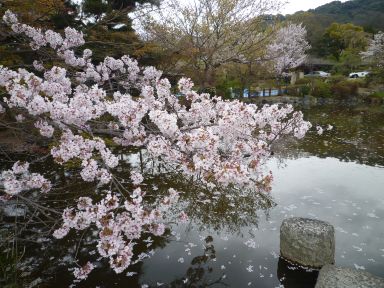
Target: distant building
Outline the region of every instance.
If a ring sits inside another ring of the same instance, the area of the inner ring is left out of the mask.
[[[306,74],[312,71],[316,71],[319,70],[324,71],[328,71],[334,66],[334,62],[330,60],[323,58],[319,58],[311,56],[308,56],[307,58],[302,65],[297,68],[296,70],[302,71]]]

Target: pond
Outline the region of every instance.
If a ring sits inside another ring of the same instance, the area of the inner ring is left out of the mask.
[[[268,287],[314,287],[318,271],[306,270],[286,262],[279,257],[279,227],[284,218],[295,216],[313,218],[328,221],[336,228],[336,265],[364,270],[384,278],[384,107],[375,106],[369,107],[335,107],[315,107],[304,109],[305,117],[315,124],[332,124],[335,129],[320,136],[311,135],[300,141],[287,141],[283,147],[276,147],[274,157],[268,162],[268,169],[272,170],[274,178],[273,187],[269,197],[239,195],[239,196],[207,194],[175,178],[159,178],[154,176],[152,182],[146,183],[160,189],[170,184],[187,190],[175,210],[186,210],[191,218],[187,224],[169,219],[172,230],[163,238],[153,238],[154,255],[128,270],[134,275],[128,277],[124,273],[116,276],[102,261],[85,282],[77,283],[78,287]],[[92,236],[84,237],[84,243],[79,249],[76,240],[44,241],[27,245],[22,267],[24,276],[36,281],[39,287],[68,287],[74,281],[68,268],[72,267],[69,263],[75,254],[95,254],[91,248]],[[126,157],[127,166],[138,164],[133,157]]]

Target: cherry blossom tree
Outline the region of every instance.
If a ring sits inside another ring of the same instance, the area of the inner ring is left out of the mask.
[[[256,54],[256,51],[262,51],[274,30],[272,24],[265,15],[272,14],[279,10],[284,3],[283,1],[259,0],[200,0],[186,1],[168,0],[163,2],[163,8],[149,17],[142,17],[141,25],[147,40],[154,42],[168,55],[167,59],[174,58],[178,65],[172,65],[172,72],[184,73],[188,70],[194,77],[202,89],[213,85],[215,69],[227,63],[244,61],[244,55],[250,53]]]
[[[297,24],[289,23],[288,25],[283,27],[278,30],[272,43],[268,46],[267,50],[268,58],[272,60],[275,72],[278,75],[282,75],[283,72],[286,72],[290,69],[295,68],[301,65],[305,60],[307,56],[306,52],[310,47],[310,46],[306,39],[307,32],[305,28],[301,24]]]
[[[366,51],[361,53],[363,59],[366,59],[372,62],[377,67],[382,69],[384,66],[384,32],[380,32],[375,35],[374,34],[374,39],[372,39],[367,50]]]
[[[53,237],[63,239],[71,230],[84,231],[90,227],[97,230],[97,250],[100,256],[109,260],[110,266],[118,274],[134,264],[150,256],[152,252],[135,255],[133,250],[145,233],[160,236],[164,234],[165,228],[164,217],[169,209],[178,199],[179,192],[170,187],[167,195],[150,202],[146,200],[146,195],[156,193],[143,184],[146,176],[140,171],[132,171],[124,183],[114,176],[120,164],[113,148],[135,147],[145,150],[147,157],[163,163],[166,170],[176,171],[209,189],[222,189],[223,193],[235,193],[240,190],[264,192],[269,190],[272,177],[263,165],[270,155],[270,146],[286,135],[303,138],[312,125],[303,120],[303,114],[294,110],[292,106],[266,105],[262,107],[237,101],[225,101],[219,97],[195,93],[191,79],[183,78],[178,82],[178,91],[184,95],[185,101],[181,101],[172,91],[171,83],[155,67],[139,67],[137,61],[126,55],[118,59],[107,57],[96,65],[92,60],[92,50],[80,48],[85,42],[82,33],[68,27],[62,35],[51,30],[44,31],[19,22],[16,15],[7,10],[2,20],[10,27],[10,32],[29,42],[31,49],[37,51],[44,49],[52,50],[56,56],[53,67],[36,60],[29,70],[22,68],[15,70],[0,66],[0,87],[6,91],[0,107],[1,112],[14,111],[19,122],[23,123],[32,122],[42,138],[50,140],[51,146],[49,155],[56,163],[63,166],[74,161],[78,162],[80,176],[86,182],[97,182],[104,192],[95,199],[78,194],[77,205],[63,210],[61,227],[55,227]],[[37,173],[29,172],[29,163],[18,161],[11,169],[3,171],[0,176],[2,201],[23,196],[26,190],[38,190],[46,194],[56,185]],[[80,280],[85,279],[95,266],[90,261],[74,270],[74,276]],[[188,216],[182,212],[179,219],[186,220]],[[295,64],[301,60],[294,58]]]
[[[281,92],[281,81],[283,76],[287,76],[290,69],[300,66],[305,60],[307,56],[306,53],[310,46],[306,39],[307,30],[300,24],[287,23],[289,25],[280,28],[277,32],[272,43],[267,46],[267,58],[270,59],[269,63],[273,64],[273,71],[277,78],[279,89],[279,95]]]

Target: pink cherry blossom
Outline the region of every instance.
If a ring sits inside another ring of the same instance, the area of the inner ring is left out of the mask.
[[[164,219],[170,209],[179,199],[179,192],[172,188],[168,189],[168,194],[150,204],[146,196],[157,192],[144,185],[144,174],[134,171],[124,179],[132,185],[126,185],[115,174],[120,163],[117,152],[120,147],[138,147],[148,161],[159,162],[165,171],[169,169],[195,180],[198,184],[217,189],[231,187],[232,194],[237,191],[260,190],[268,193],[273,176],[264,172],[263,165],[270,155],[270,146],[286,136],[302,138],[311,127],[310,123],[303,120],[303,114],[294,110],[291,105],[265,105],[261,107],[239,101],[229,101],[204,93],[200,94],[193,90],[193,81],[183,77],[176,86],[189,102],[187,108],[172,91],[170,81],[162,76],[162,72],[153,67],[140,67],[137,61],[125,55],[120,58],[107,57],[97,64],[92,58],[92,51],[88,49],[81,50],[81,46],[85,43],[83,34],[68,26],[62,34],[49,30],[44,31],[18,22],[16,15],[7,10],[3,18],[13,32],[29,39],[31,48],[35,50],[42,48],[51,49],[59,58],[53,67],[41,62],[34,62],[34,68],[13,70],[0,66],[0,87],[6,92],[3,100],[9,108],[18,112],[17,121],[32,120],[40,134],[53,140],[49,155],[61,166],[73,161],[79,165],[78,172],[85,182],[98,182],[98,201],[80,194],[76,206],[63,209],[61,226],[54,231],[53,236],[61,240],[72,230],[84,230],[91,227],[97,231],[97,251],[100,256],[107,259],[116,273],[122,273],[130,266],[152,255],[150,251],[141,255],[134,255],[133,249],[147,232],[160,237],[167,231]],[[27,163],[16,162],[13,168],[2,172],[0,179],[7,196],[13,196],[31,189],[38,189],[47,193],[51,188],[51,183],[40,174],[29,172]],[[283,38],[284,45],[271,44],[270,51],[279,62],[275,70],[289,69],[301,63],[304,44],[301,37],[305,34],[301,25],[284,28],[276,38],[285,37],[290,30],[298,35],[298,43]],[[90,262],[74,271],[75,278],[84,280],[94,267]],[[283,59],[282,51],[291,44],[301,49]],[[179,216],[180,220],[187,221],[188,217],[183,211]]]
[[[87,278],[89,273],[94,269],[94,265],[92,263],[88,262],[85,265],[79,268],[75,268],[73,273],[76,279],[81,280],[85,279]]]
[[[12,170],[6,170],[1,173],[0,178],[0,182],[4,186],[4,190],[6,194],[13,196],[25,191],[33,189],[40,189],[41,192],[45,193],[51,190],[51,185],[50,181],[45,178],[40,174],[36,173],[30,173],[29,168],[29,163],[27,162],[23,163],[18,161],[13,165]]]

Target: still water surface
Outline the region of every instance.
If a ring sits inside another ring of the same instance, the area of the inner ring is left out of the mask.
[[[321,136],[310,135],[300,142],[287,142],[283,149],[279,148],[268,164],[274,175],[273,188],[269,199],[240,197],[236,198],[202,194],[198,191],[190,191],[180,202],[180,208],[189,212],[191,220],[185,224],[172,222],[173,233],[164,239],[155,239],[155,255],[130,270],[139,273],[130,277],[114,274],[101,264],[80,287],[140,287],[145,284],[150,287],[314,287],[317,272],[301,270],[279,258],[279,227],[284,218],[295,216],[314,218],[330,222],[336,229],[336,265],[364,270],[384,278],[384,107],[320,107],[305,109],[306,118],[316,124],[333,124],[334,130]],[[55,255],[51,256],[52,261],[59,260],[63,263],[60,269],[48,269],[47,264],[40,266],[45,279],[41,287],[67,287],[73,282],[64,258],[70,257],[62,246],[64,242],[57,242]],[[168,183],[154,183],[160,187]]]

